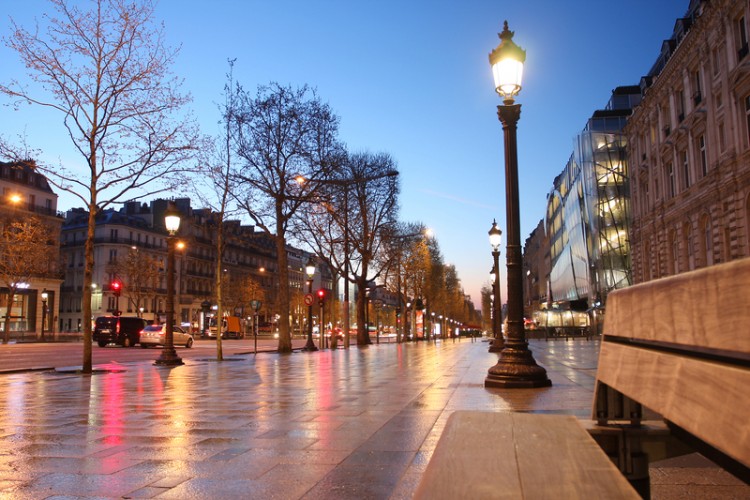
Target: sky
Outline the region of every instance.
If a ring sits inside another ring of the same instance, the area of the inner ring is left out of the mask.
[[[670,37],[676,20],[687,12],[689,0],[515,0],[185,0],[159,0],[156,11],[158,21],[163,22],[169,45],[181,48],[172,73],[184,79],[183,90],[193,95],[191,109],[205,134],[219,134],[219,110],[229,59],[234,59],[234,79],[248,90],[274,81],[285,85],[313,87],[340,117],[340,137],[351,151],[387,152],[396,160],[400,174],[400,220],[422,223],[433,230],[446,263],[455,265],[464,289],[481,309],[480,288],[488,284],[492,258],[487,234],[495,218],[504,235],[501,250],[501,282],[505,298],[505,202],[503,132],[495,111],[501,100],[495,93],[487,54],[498,45],[504,19],[515,33],[514,42],[527,51],[523,88],[515,101],[523,106],[517,132],[522,244],[544,216],[547,194],[573,151],[573,140],[595,110],[604,108],[615,86],[638,84],[656,60],[662,41]],[[72,165],[80,162],[67,137],[60,117],[23,105],[17,112],[0,96],[0,135],[12,141],[22,134],[30,146],[42,150],[42,161]],[[0,0],[0,33],[6,38],[11,18],[27,29],[51,7],[46,0]],[[0,46],[0,78],[25,74],[16,54],[4,45]],[[59,211],[82,205],[77,200],[60,193]]]

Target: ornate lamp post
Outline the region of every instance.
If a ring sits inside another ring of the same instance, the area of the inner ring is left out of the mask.
[[[45,287],[41,293],[42,308],[41,331],[41,340],[45,342],[45,325],[47,313],[48,293]]]
[[[492,248],[493,264],[493,268],[491,272],[493,281],[493,325],[494,340],[490,343],[489,352],[501,352],[504,346],[502,327],[502,306],[500,294],[500,276],[499,272],[500,268],[499,261],[502,231],[498,228],[495,220],[493,219],[492,228],[488,231],[490,244]]]
[[[302,350],[305,351],[317,351],[318,349],[315,345],[312,338],[312,310],[313,300],[312,291],[313,279],[316,268],[311,256],[305,267],[305,270],[308,277],[308,293],[305,297],[305,302],[308,306],[307,325],[307,341]]]
[[[494,79],[496,92],[503,97],[503,105],[498,105],[498,115],[503,127],[505,151],[505,163],[507,252],[506,250],[508,303],[507,318],[507,339],[501,352],[497,364],[489,368],[484,387],[523,388],[544,387],[552,385],[545,370],[536,363],[525,339],[523,320],[523,286],[518,184],[517,132],[517,123],[520,117],[520,104],[514,104],[514,97],[521,89],[521,79],[526,55],[524,50],[517,46],[512,39],[514,33],[509,30],[506,20],[503,30],[499,35],[501,42],[489,55]]]
[[[174,203],[169,201],[165,213],[165,226],[169,234],[167,241],[168,246],[167,269],[166,323],[165,345],[160,356],[155,362],[156,365],[171,366],[182,365],[183,361],[176,353],[173,340],[174,310],[174,305],[175,285],[174,281],[175,275],[175,236],[179,228],[181,220],[181,215]]]
[[[203,315],[203,320],[201,334],[204,338],[208,336],[209,324],[209,315],[211,308],[211,304],[208,300],[204,300],[201,304],[201,308]]]

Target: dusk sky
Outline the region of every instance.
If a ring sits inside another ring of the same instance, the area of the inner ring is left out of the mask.
[[[670,37],[676,20],[687,12],[689,0],[571,0],[459,0],[217,0],[211,1],[161,0],[156,10],[172,45],[183,47],[173,73],[185,79],[183,90],[193,94],[192,110],[206,134],[216,134],[228,59],[235,59],[234,78],[248,90],[273,81],[294,86],[311,85],[341,118],[340,135],[351,151],[389,152],[399,164],[401,188],[401,221],[420,222],[433,229],[446,263],[455,264],[465,290],[480,308],[480,288],[487,283],[492,262],[487,233],[496,218],[504,235],[501,257],[503,296],[505,302],[505,220],[503,138],[495,107],[502,102],[494,92],[488,54],[498,43],[503,21],[507,19],[516,43],[527,51],[523,88],[516,101],[523,106],[518,128],[518,145],[522,244],[544,215],[547,194],[573,151],[573,139],[596,109],[604,108],[615,86],[637,84],[653,65],[663,40]],[[43,150],[42,162],[72,166],[83,161],[73,150],[60,116],[22,105],[19,111],[3,106],[0,134],[11,141],[23,133],[31,146]],[[7,36],[10,18],[28,28],[50,8],[46,0],[1,0],[3,36]],[[25,72],[17,56],[3,44],[0,48],[0,79]],[[80,202],[60,192],[59,210],[80,206]]]

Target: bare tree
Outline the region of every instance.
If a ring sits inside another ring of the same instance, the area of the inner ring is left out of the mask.
[[[204,206],[209,207],[213,210],[217,226],[215,242],[216,246],[215,278],[214,289],[217,307],[217,315],[220,319],[225,313],[224,303],[223,266],[225,243],[225,221],[230,214],[237,212],[237,208],[231,206],[232,198],[229,193],[233,190],[232,163],[232,131],[231,122],[234,111],[234,100],[236,96],[233,90],[233,68],[235,59],[228,60],[229,70],[224,90],[225,101],[220,107],[224,129],[221,137],[205,139],[198,169],[199,174],[192,185],[194,193]],[[216,335],[217,360],[222,361],[223,357],[222,336]]]
[[[27,283],[34,277],[49,275],[55,262],[52,241],[52,231],[37,217],[32,217],[22,221],[7,219],[0,221],[1,226],[0,233],[0,281],[8,290],[6,311],[5,311],[3,344],[9,341],[11,315],[14,297],[23,283]]]
[[[0,85],[0,92],[15,99],[17,103],[29,103],[58,112],[62,118],[62,124],[75,148],[85,161],[82,167],[39,167],[53,185],[78,197],[87,207],[89,214],[85,253],[83,301],[84,348],[82,372],[92,372],[91,330],[91,292],[96,214],[108,205],[137,193],[146,196],[175,185],[175,175],[192,149],[193,123],[183,115],[176,115],[190,99],[179,93],[179,81],[171,76],[169,70],[178,52],[165,46],[163,26],[154,26],[154,7],[151,1],[96,0],[87,4],[91,9],[83,9],[73,0],[51,0],[55,15],[45,15],[46,30],[27,30],[12,21],[12,32],[4,42],[18,54],[28,69],[28,77],[39,85],[28,88],[18,79]]]
[[[287,230],[303,204],[312,200],[320,180],[328,178],[335,168],[342,149],[337,138],[339,120],[328,105],[322,102],[313,90],[306,86],[296,89],[274,83],[259,88],[255,97],[238,88],[233,118],[233,135],[236,139],[237,153],[243,162],[235,170],[237,189],[234,195],[244,211],[275,242],[278,267],[279,352],[291,352],[292,347],[289,323],[290,299],[287,248]],[[310,182],[298,182],[301,177]]]
[[[401,342],[405,333],[406,319],[403,315],[406,311],[406,305],[409,294],[409,282],[406,264],[417,243],[427,236],[427,228],[421,223],[406,223],[402,222],[384,233],[384,242],[381,252],[381,258],[385,265],[385,270],[383,282],[388,289],[396,294],[398,301],[397,311],[402,315],[401,325],[397,331],[397,342]]]
[[[396,164],[392,157],[384,152],[376,154],[365,152],[349,155],[342,171],[347,178],[356,179],[373,179],[368,182],[354,183],[351,187],[350,202],[346,208],[348,240],[354,256],[347,278],[352,280],[357,290],[356,306],[357,322],[357,345],[363,345],[371,343],[365,319],[367,303],[366,290],[369,282],[378,278],[387,267],[387,260],[379,258],[388,233],[397,224],[399,186],[396,177],[387,174],[396,170]]]
[[[136,248],[130,250],[126,256],[119,258],[112,264],[108,266],[107,272],[118,277],[122,283],[124,292],[130,304],[140,317],[140,307],[146,305],[149,297],[155,296],[162,274],[162,264],[159,259]]]

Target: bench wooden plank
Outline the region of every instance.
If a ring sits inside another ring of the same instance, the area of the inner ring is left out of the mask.
[[[593,439],[573,416],[491,412],[458,411],[450,416],[415,495],[416,499],[481,499],[594,498],[640,499],[639,496]]]
[[[607,312],[603,332],[607,335],[679,344],[687,347],[712,349],[750,355],[750,336],[747,332],[750,321],[750,257],[739,260],[636,285],[609,293],[607,300]]]
[[[750,467],[750,418],[747,412],[748,391],[750,387],[750,370],[737,366],[611,342],[602,342],[597,374],[597,379],[660,414],[700,439],[721,450],[745,465]]]

